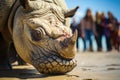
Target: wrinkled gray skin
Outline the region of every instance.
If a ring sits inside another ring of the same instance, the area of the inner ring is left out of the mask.
[[[76,66],[76,62],[74,59],[76,50],[75,48],[75,44],[77,37],[77,32],[76,32],[72,35],[70,28],[67,26],[70,25],[66,23],[68,23],[67,17],[72,17],[75,13],[78,8],[79,7],[74,8],[76,9],[68,10],[64,2],[64,0],[20,0],[20,3],[18,2],[15,3],[9,16],[8,23],[8,27],[9,31],[11,34],[13,42],[18,53],[22,59],[28,63],[32,64],[40,73],[47,74],[62,74],[70,71]],[[10,39],[9,43],[11,41]],[[5,29],[1,30],[2,31]]]

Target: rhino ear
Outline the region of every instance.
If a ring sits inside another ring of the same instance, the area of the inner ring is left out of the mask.
[[[29,4],[30,1],[28,0],[19,0],[21,5],[22,5],[24,9],[26,9],[30,7]]]

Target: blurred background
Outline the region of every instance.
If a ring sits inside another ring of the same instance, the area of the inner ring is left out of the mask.
[[[66,2],[68,6],[68,8],[72,9],[73,8],[77,6],[81,6],[80,7],[73,18],[71,20],[71,27],[73,34],[75,30],[76,29],[77,29],[79,34],[78,33],[77,47],[78,51],[110,51],[115,50],[120,51],[120,4],[119,6],[120,0],[73,0],[66,0]]]
[[[68,8],[73,8],[77,6],[77,5],[80,6],[80,7],[75,16],[78,21],[83,17],[84,17],[86,10],[86,9],[90,8],[92,11],[93,15],[95,15],[95,13],[99,11],[100,12],[105,12],[107,17],[107,12],[110,11],[114,14],[115,18],[116,16],[117,18],[120,22],[120,0],[66,0],[66,2],[68,6]]]

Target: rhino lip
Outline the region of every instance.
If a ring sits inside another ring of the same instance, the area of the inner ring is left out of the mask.
[[[32,62],[33,66],[41,73],[46,74],[50,73],[48,74],[60,74],[68,72],[72,70],[73,70],[74,67],[76,67],[77,63],[75,59],[69,60],[67,60],[61,57],[56,55],[51,55],[53,56],[44,57],[44,56],[40,58],[36,59],[34,59],[33,55],[32,58]]]

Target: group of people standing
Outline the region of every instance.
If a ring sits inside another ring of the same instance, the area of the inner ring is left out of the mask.
[[[107,51],[111,51],[113,47],[114,48],[117,50],[119,50],[120,44],[120,24],[117,20],[112,13],[113,12],[108,12],[107,15],[108,13],[108,17],[106,17],[104,12],[101,13],[97,12],[96,13],[95,18],[92,14],[92,11],[89,9],[87,9],[85,16],[80,20],[79,24],[76,24],[76,21],[74,17],[72,24],[71,23],[71,27],[73,34],[76,28],[78,31],[78,39],[80,36],[83,40],[84,46],[84,50],[87,50],[86,44],[87,46],[87,41],[89,41],[89,45],[90,45],[89,49],[90,51],[94,50],[92,48],[92,36],[94,36],[97,43],[97,45],[98,49],[96,50],[101,51],[102,49],[102,36],[105,36],[106,39]]]

